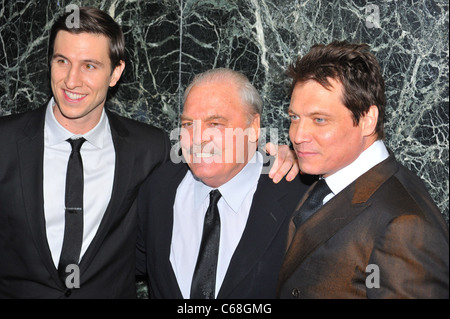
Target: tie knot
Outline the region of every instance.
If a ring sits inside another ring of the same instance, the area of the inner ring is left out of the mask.
[[[81,148],[82,144],[87,140],[83,137],[76,139],[72,139],[70,138],[66,140],[66,141],[70,143],[72,148],[72,151],[77,152],[79,152]]]
[[[331,193],[331,189],[328,186],[325,180],[326,179],[320,179],[317,183],[314,188],[311,192],[310,197],[312,201],[318,204],[322,204],[323,200],[327,195]]]
[[[222,196],[219,190],[217,189],[210,191],[210,205],[216,205],[221,197]]]
[[[293,220],[294,223],[297,228],[318,210],[323,204],[323,200],[327,195],[331,193],[331,189],[328,186],[324,179],[320,179],[315,185],[309,194],[307,198],[299,209],[294,215]]]

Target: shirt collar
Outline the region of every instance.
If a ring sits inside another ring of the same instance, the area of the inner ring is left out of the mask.
[[[335,173],[325,179],[327,183],[334,195],[338,193],[366,172],[379,163],[385,160],[389,155],[387,148],[382,140],[376,140],[371,146],[361,153],[357,159],[347,166]]]
[[[78,138],[82,136],[80,135],[74,134],[69,131],[62,126],[56,119],[54,115],[53,108],[56,104],[56,103],[53,97],[48,103],[45,118],[45,128],[46,140],[49,146],[55,145],[63,142],[70,138]],[[91,130],[85,134],[82,135],[89,143],[96,147],[101,149],[105,144],[105,140],[106,134],[109,128],[106,114],[103,108],[99,123]]]
[[[263,160],[261,155],[257,150],[252,158],[244,167],[240,172],[229,181],[218,188],[224,200],[233,211],[237,213],[248,192],[257,184],[261,173]],[[195,197],[196,208],[199,208],[200,206],[209,195],[210,191],[214,189],[196,179],[194,195]]]

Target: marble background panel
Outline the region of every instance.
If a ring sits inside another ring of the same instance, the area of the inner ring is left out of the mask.
[[[380,61],[386,82],[387,107],[386,142],[400,161],[422,178],[448,223],[449,217],[449,71],[448,66],[449,4],[447,0],[322,1],[312,0],[113,0],[70,1],[34,0],[18,1],[4,0],[0,2],[0,116],[26,111],[45,103],[50,96],[46,55],[49,29],[56,18],[70,4],[98,7],[108,12],[124,29],[127,47],[126,69],[118,89],[108,101],[108,107],[125,116],[164,128],[168,133],[179,125],[178,120],[182,107],[182,92],[195,74],[214,67],[229,67],[244,72],[260,92],[264,100],[263,127],[279,130],[266,138],[287,144],[289,123],[286,112],[289,103],[286,67],[300,55],[306,54],[313,44],[341,40],[368,43]]]

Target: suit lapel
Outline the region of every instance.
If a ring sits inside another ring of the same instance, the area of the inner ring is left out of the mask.
[[[286,194],[283,188],[276,187],[267,174],[262,174],[258,183],[258,186],[253,199],[248,220],[241,239],[234,253],[218,295],[218,298],[226,298],[232,291],[247,275],[265,252],[272,241],[278,232],[281,226],[287,217],[287,211],[281,206],[280,201]],[[253,244],[258,241],[258,245]]]
[[[154,246],[151,248],[160,251],[156,256],[161,256],[157,263],[159,270],[158,274],[161,274],[167,284],[166,288],[172,290],[167,295],[174,296],[178,296],[175,298],[183,298],[170,260],[170,251],[172,238],[174,214],[173,207],[175,200],[177,189],[188,170],[188,166],[182,163],[178,164],[174,164],[170,162],[166,164],[164,173],[165,181],[160,185],[160,192],[158,195],[158,212],[152,212],[152,216],[150,228],[154,233],[149,236],[153,237],[155,233],[159,238],[156,242],[158,247]],[[163,242],[163,246],[158,244]]]
[[[331,200],[307,220],[295,233],[284,260],[280,275],[280,282],[282,282],[291,275],[294,271],[307,257],[307,256],[335,234],[339,230],[351,221],[362,211],[367,207],[364,203],[349,205],[354,191],[354,187],[347,189]],[[347,207],[344,211],[341,207]]]
[[[115,115],[105,109],[109,121],[115,152],[115,166],[113,186],[110,201],[105,212],[95,236],[82,259],[80,265],[80,271],[86,270],[90,262],[97,252],[107,233],[115,219],[120,217],[118,211],[121,206],[129,187],[130,180],[134,166],[135,152],[132,142],[128,138],[129,132]]]
[[[61,285],[56,268],[54,265],[47,239],[45,221],[43,191],[43,168],[44,146],[44,128],[46,107],[42,107],[30,113],[30,119],[24,130],[25,137],[17,142],[17,146],[19,165],[23,195],[23,200],[29,227],[38,251],[48,271],[56,282]]]
[[[296,232],[289,247],[284,260],[280,275],[279,286],[283,283],[315,249],[319,247],[343,227],[352,221],[363,211],[371,205],[367,201],[378,188],[389,178],[393,175],[398,168],[392,155],[387,159],[380,163],[361,176],[328,202],[304,223],[300,227]]]

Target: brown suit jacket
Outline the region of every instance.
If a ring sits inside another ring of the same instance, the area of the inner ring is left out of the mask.
[[[448,227],[439,210],[433,202],[421,180],[396,161],[392,154],[390,157],[364,174],[334,197],[295,231],[291,233],[290,241],[280,274],[278,286],[278,298],[449,298],[449,236]],[[379,279],[379,288],[373,285]]]

